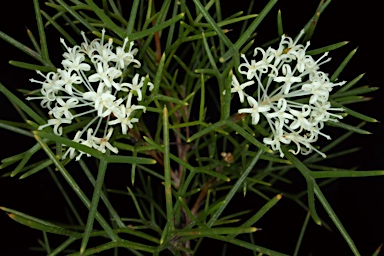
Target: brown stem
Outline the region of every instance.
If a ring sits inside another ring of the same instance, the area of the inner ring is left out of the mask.
[[[205,199],[207,195],[209,188],[214,182],[214,181],[210,180],[212,181],[207,181],[204,185],[201,191],[200,191],[199,195],[194,204],[191,210],[191,213],[194,215],[196,215],[198,210],[199,209],[201,204]]]

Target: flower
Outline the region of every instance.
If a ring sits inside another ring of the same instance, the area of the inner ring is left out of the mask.
[[[239,114],[244,113],[251,113],[252,119],[252,124],[255,125],[259,122],[260,114],[258,113],[266,112],[270,110],[270,106],[266,105],[265,106],[261,105],[260,106],[254,98],[248,95],[247,100],[249,104],[252,108],[239,109],[238,112]]]
[[[30,96],[26,100],[41,100],[41,107],[48,108],[48,112],[53,118],[49,119],[45,125],[41,125],[38,129],[43,129],[48,126],[53,126],[53,132],[60,137],[63,133],[62,124],[72,124],[76,118],[86,115],[92,116],[83,120],[89,120],[82,129],[76,132],[73,141],[98,150],[105,154],[107,149],[118,154],[117,148],[113,147],[109,141],[113,133],[113,125],[121,124],[123,134],[127,134],[128,130],[133,128],[133,124],[139,122],[139,118],[135,117],[138,110],[146,110],[145,106],[132,104],[136,94],[136,101],[142,101],[144,94],[143,85],[148,83],[150,91],[154,85],[138,74],[127,74],[132,78],[132,82],[126,81],[126,77],[122,77],[124,72],[131,63],[136,69],[142,65],[135,57],[139,49],[133,49],[134,42],[130,42],[128,52],[126,48],[129,38],[124,39],[123,46],[119,46],[113,52],[113,39],[104,42],[105,29],[103,29],[101,38],[89,42],[82,31],[84,41],[80,46],[68,47],[63,39],[59,39],[67,51],[63,55],[62,68],[45,75],[39,71],[36,72],[43,77],[43,81],[33,79],[29,80],[41,86],[40,95]],[[62,156],[63,160],[67,157],[74,158],[77,151],[73,148],[69,147]],[[99,130],[104,122],[103,136],[98,137]],[[75,160],[80,159],[84,152],[80,151]],[[86,132],[87,140],[81,137]]]
[[[244,90],[244,88],[253,84],[254,84],[254,81],[249,81],[240,85],[236,77],[236,76],[233,75],[232,78],[232,84],[233,88],[231,88],[231,93],[237,92],[239,94],[240,102],[243,103],[244,101],[244,96],[245,94],[243,90]]]
[[[279,151],[281,157],[285,157],[281,149],[281,144],[296,144],[296,150],[289,150],[295,154],[308,154],[314,151],[325,157],[323,153],[316,149],[312,144],[318,140],[319,135],[329,139],[331,138],[321,131],[327,121],[337,122],[342,116],[333,112],[342,112],[343,108],[331,108],[329,96],[334,87],[343,85],[345,81],[336,83],[331,82],[327,74],[319,70],[321,65],[329,61],[328,51],[315,61],[312,56],[306,54],[306,50],[310,45],[309,41],[305,46],[297,43],[305,31],[301,31],[300,35],[294,40],[287,36],[283,35],[277,49],[270,47],[266,50],[255,48],[253,57],[250,61],[244,55],[240,55],[244,61],[238,68],[239,73],[245,76],[248,81],[240,85],[237,79],[233,75],[231,93],[238,93],[240,102],[244,102],[246,96],[248,104],[251,108],[240,108],[237,113],[246,113],[251,114],[251,123],[255,125],[259,124],[261,118],[265,118],[272,134],[262,140],[275,151]],[[246,86],[248,91],[250,95],[244,92]]]

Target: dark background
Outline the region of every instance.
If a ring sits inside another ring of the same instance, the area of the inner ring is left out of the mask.
[[[352,49],[359,47],[357,53],[340,76],[341,80],[351,80],[359,74],[367,72],[359,84],[382,88],[369,95],[374,100],[352,107],[383,122],[383,91],[382,87],[383,65],[382,18],[379,6],[375,1],[360,1],[353,5],[351,1],[341,0],[332,2],[321,16],[311,43],[311,49],[343,41],[351,41],[348,45],[341,49],[330,53],[332,61],[326,65],[331,70],[339,64]],[[355,179],[341,179],[324,190],[325,195],[356,244],[362,255],[371,255],[378,246],[384,242],[384,177],[379,177]],[[65,204],[48,174],[42,172],[25,180],[14,178],[0,178],[0,205],[15,209],[43,219],[50,219],[57,215],[59,220],[64,214],[60,204]],[[297,236],[305,213],[285,198],[260,222],[265,234],[257,244],[286,253],[292,253]],[[285,33],[291,36],[295,36],[312,15],[317,7],[318,1],[298,0],[281,0],[259,27],[255,45],[263,43],[277,36],[276,20],[277,10],[281,8]],[[384,169],[383,141],[383,124],[374,122],[363,127],[374,134],[365,136],[356,134],[344,144],[344,148],[360,146],[362,150],[331,164],[345,168],[357,167],[363,170],[376,169]],[[5,214],[0,212],[0,255],[32,255],[26,248],[37,245],[37,240],[42,238],[41,232],[32,230],[9,219]],[[30,45],[26,30],[26,26],[37,35],[32,0],[21,5],[21,1],[8,1],[0,17],[0,30],[20,41]],[[315,226],[310,219],[309,230],[305,237],[300,255],[353,255],[336,228],[332,227],[334,231],[329,233],[324,228]],[[7,43],[0,41],[1,56],[0,61],[0,81],[14,92],[16,88],[29,88],[31,84],[28,79],[35,76],[34,72],[16,68],[9,65],[8,60],[31,61],[26,55]],[[32,139],[22,138],[0,129],[1,142],[0,147],[0,159],[10,156],[28,148],[35,143]],[[54,50],[50,52],[53,62],[58,64],[62,53],[59,43],[59,36],[51,26],[47,31],[49,44]],[[0,119],[11,120],[18,120],[17,114],[4,96],[0,95]],[[222,1],[224,17],[241,10],[247,11],[246,0],[236,1]],[[257,1],[253,13],[258,13],[267,1]],[[237,35],[238,27],[227,27],[233,29],[228,35],[234,41]],[[321,217],[327,218],[326,213],[322,211],[321,203],[317,203]],[[359,122],[347,116],[346,123],[355,124]],[[239,202],[250,204],[246,199],[239,198]],[[250,251],[244,251],[244,255],[251,255]],[[210,249],[219,243],[212,242]],[[1,174],[9,170],[0,170]],[[199,256],[204,254],[201,250]]]

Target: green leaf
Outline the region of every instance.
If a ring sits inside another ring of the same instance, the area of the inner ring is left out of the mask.
[[[123,39],[127,36],[122,28],[118,26],[105,14],[104,10],[100,9],[94,2],[93,0],[85,0],[87,3],[101,20],[103,23],[121,38]]]
[[[95,247],[85,250],[82,254],[78,253],[69,254],[72,256],[80,256],[97,255],[98,252],[100,252],[119,247],[134,250],[144,251],[153,254],[155,250],[155,246],[149,246],[144,244],[133,242],[132,242],[125,240],[121,240],[117,241],[114,241],[99,245]],[[140,255],[142,254],[137,254]]]
[[[229,234],[233,234],[252,233],[258,230],[254,227],[233,227],[227,228],[223,227],[225,228],[209,228],[203,229],[205,228],[191,229],[183,229],[179,230],[179,229],[173,231],[171,235],[178,236],[201,236],[201,237],[214,235]]]
[[[232,48],[233,44],[232,43],[229,39],[223,32],[222,30],[217,24],[205,8],[200,2],[199,0],[193,0],[196,6],[200,12],[204,17],[208,23],[209,23],[212,28],[217,34],[218,36],[224,43],[228,48]]]
[[[46,40],[46,36],[44,30],[44,25],[42,19],[38,0],[33,0],[36,18],[38,29],[41,47],[41,57],[48,63],[50,63],[48,48]],[[52,67],[54,65],[48,65]]]
[[[161,81],[163,74],[164,65],[165,59],[165,53],[163,53],[163,54],[160,61],[159,65],[157,69],[156,75],[154,81],[154,88],[153,88],[151,96],[153,95],[156,96],[158,95],[158,93],[160,86]]]
[[[295,165],[298,170],[302,173],[306,180],[308,184],[308,196],[311,189],[317,197],[332,220],[342,235],[353,252],[356,256],[360,255],[353,241],[348,234],[338,218],[322,193],[315,181],[311,171],[298,159],[285,148],[287,147],[281,147],[282,150],[287,159],[291,161],[293,165]],[[314,218],[314,214],[317,214],[314,208],[314,204],[311,208],[311,202],[309,202],[309,206],[312,218]],[[309,197],[309,201],[313,201],[314,199]]]
[[[297,158],[284,146],[280,148],[284,154],[284,155],[300,172],[304,177],[307,183],[308,204],[311,215],[316,224],[321,225],[321,221],[318,215],[317,214],[315,207],[314,188],[317,185],[315,180],[311,174],[311,171],[307,168],[303,162],[302,162]]]
[[[226,182],[229,182],[231,179],[224,175],[215,171],[210,170],[206,167],[198,167],[194,169],[196,170],[196,172],[200,173],[204,173],[222,180]]]
[[[224,62],[230,58],[234,53],[235,51],[239,51],[242,46],[246,43],[249,38],[254,32],[268,13],[277,2],[279,0],[270,0],[268,3],[259,14],[255,19],[249,26],[248,28],[237,41],[233,46],[234,47],[229,47],[229,50],[220,58],[220,62]],[[198,0],[193,0],[196,1]]]
[[[146,220],[142,212],[139,204],[137,200],[135,195],[129,187],[127,187],[127,189],[133,201],[137,212],[141,220],[145,222]]]
[[[50,167],[47,168],[50,175],[55,183],[57,187],[60,191],[68,205],[72,212],[79,225],[83,227],[84,225],[84,223],[81,217],[80,216],[78,211],[72,202],[66,190],[67,189],[62,186],[60,179],[57,178],[57,172],[55,171]]]
[[[283,34],[283,28],[282,17],[280,9],[278,11],[277,20],[278,34],[280,38]]]
[[[36,218],[9,208],[1,207],[0,206],[0,210],[7,212],[9,217],[14,220],[22,224],[30,227],[36,229],[44,231],[55,234],[63,235],[78,238],[82,236],[82,234],[80,233],[65,229],[59,226],[43,220]]]
[[[384,175],[384,170],[380,170],[360,171],[353,171],[342,169],[330,167],[324,167],[327,169],[333,169],[329,171],[318,171],[312,172],[312,176],[315,178],[335,178],[350,177],[348,178],[355,177],[365,177],[380,176]],[[316,165],[307,165],[310,167],[316,167]]]
[[[353,241],[345,229],[335,213],[327,201],[325,197],[322,193],[320,189],[317,184],[315,184],[314,189],[314,191],[319,200],[330,217],[339,231],[342,235],[351,249],[355,256],[359,256],[360,254],[357,249]]]
[[[306,42],[311,39],[311,38],[313,34],[317,24],[320,16],[320,12],[318,11],[317,10],[311,21],[311,24],[306,31],[305,38],[304,36],[303,42]]]
[[[23,158],[15,169],[12,171],[11,176],[12,177],[16,176],[19,172],[21,172],[24,167],[33,155],[41,149],[41,147],[39,143],[36,143],[35,145],[28,150],[27,149],[26,154],[24,154]],[[47,140],[43,140],[46,142],[47,142]]]
[[[56,156],[51,150],[45,142],[36,134],[35,133],[35,138],[41,146],[46,153],[49,158],[53,161],[57,168],[68,183],[83,203],[87,208],[90,208],[91,203],[79,186],[72,177],[69,173],[63,166],[61,162],[56,158]],[[111,239],[115,241],[119,240],[118,236],[114,233],[112,229],[100,213],[96,212],[95,217],[106,232]]]
[[[350,96],[359,95],[372,92],[378,90],[379,88],[380,87],[375,87],[363,86],[361,87],[360,87],[343,92],[337,92],[330,97],[333,99],[334,99],[342,97]]]
[[[254,225],[257,221],[263,217],[272,207],[276,205],[277,202],[282,198],[282,194],[278,194],[270,200],[262,207],[250,218],[241,225],[241,227],[246,227]],[[229,238],[233,238],[237,235],[230,235]]]
[[[163,131],[164,153],[164,178],[165,196],[166,204],[167,222],[169,230],[169,231],[173,231],[175,227],[174,226],[174,218],[172,198],[172,181],[171,177],[170,154],[169,134],[169,130],[168,126],[169,124],[168,115],[168,111],[166,107],[167,106],[164,106],[163,111]]]
[[[343,61],[340,65],[332,75],[330,79],[331,82],[334,82],[338,77],[348,63],[354,55],[356,53],[357,49],[358,48],[356,48],[348,54],[348,55]]]
[[[375,251],[372,255],[373,256],[379,256],[379,254],[381,250],[383,244],[381,244]]]
[[[81,255],[85,250],[87,246],[89,239],[91,233],[93,229],[93,225],[97,210],[99,201],[102,191],[102,187],[103,185],[108,163],[103,157],[100,161],[99,166],[97,173],[97,177],[90,206],[89,209],[87,221],[83,234],[80,250]],[[112,238],[115,241],[121,239],[116,239],[116,236]]]
[[[17,106],[27,114],[40,125],[42,125],[46,123],[47,122],[43,119],[28,106],[23,102],[16,96],[11,92],[4,86],[0,83],[0,92],[2,92],[11,102]]]
[[[371,134],[372,134],[371,132],[361,129],[355,126],[350,125],[340,122],[327,121],[326,124],[329,126],[337,127],[357,133],[366,135]]]
[[[58,3],[68,12],[76,19],[82,24],[90,31],[94,31],[96,30],[94,26],[90,24],[87,20],[80,16],[75,10],[75,9],[66,4],[63,0],[57,0]]]
[[[73,45],[77,45],[78,44],[63,28],[53,19],[45,12],[41,10],[42,15],[49,21],[60,34],[64,36],[64,37],[69,43]]]
[[[352,110],[346,107],[345,106],[338,103],[333,100],[331,100],[331,104],[339,108],[343,108],[346,113],[351,115],[364,121],[371,122],[378,122],[377,120],[373,118],[362,114]]]
[[[138,8],[140,0],[134,0],[132,4],[132,6],[131,11],[129,17],[129,21],[126,30],[126,35],[130,36],[129,35],[133,32],[136,19]]]
[[[113,219],[116,223],[118,227],[123,228],[127,226],[124,224],[114,208],[113,207],[105,193],[102,190],[101,194],[101,198]],[[96,181],[94,177],[89,169],[83,160],[80,159],[79,162],[81,168],[84,172],[91,184],[94,186],[96,185]],[[82,223],[81,219],[80,221],[79,219],[79,223]],[[65,192],[66,191],[62,191],[64,195]],[[83,226],[84,226],[84,224],[80,224]]]
[[[9,122],[4,120],[0,120],[0,128],[3,128],[13,132],[21,134],[25,136],[32,137],[33,137],[33,134],[29,131],[24,130],[14,126],[14,125],[9,123]]]
[[[24,52],[28,55],[34,58],[42,63],[45,63],[45,61],[40,54],[26,46],[25,45],[10,37],[4,33],[0,31],[0,38],[6,41],[17,48]]]
[[[211,235],[213,236],[208,236],[208,237],[221,241],[223,241],[248,249],[253,252],[258,252],[262,254],[260,255],[266,254],[264,255],[279,256],[289,256],[286,254],[280,253],[276,251],[250,243],[242,240],[236,239],[232,239],[227,236],[217,235]]]
[[[212,227],[213,225],[220,216],[221,214],[225,209],[226,208],[233,197],[242,185],[246,178],[249,174],[251,170],[252,170],[259,159],[263,152],[263,150],[259,149],[256,156],[250,161],[247,167],[236,182],[234,186],[231,189],[226,196],[224,203],[214,212],[207,224],[208,227]]]
[[[326,2],[323,1],[325,0],[322,0],[318,6],[318,7],[315,14],[315,16],[318,11],[321,14],[329,4],[330,4],[331,0],[326,0]],[[304,31],[307,31],[312,24],[313,16],[307,23],[304,27]]]
[[[298,240],[295,247],[295,252],[294,250],[293,256],[297,256],[300,248],[305,231],[308,225],[308,223],[310,216],[310,212],[308,212],[304,220],[299,236]]]
[[[177,98],[172,97],[160,94],[156,94],[149,97],[148,101],[159,100],[166,102],[171,102],[179,105],[188,106],[189,104],[183,100],[181,100]]]
[[[258,141],[255,137],[250,134],[244,129],[242,128],[234,122],[233,121],[229,121],[228,120],[227,125],[237,132],[242,136],[248,141],[253,144],[257,147],[268,153],[273,153],[273,151],[267,146]]]
[[[40,164],[37,166],[31,169],[22,175],[21,175],[19,179],[23,179],[30,176],[31,175],[37,173],[37,172],[46,168],[52,164],[53,162],[53,161],[49,159],[45,161],[41,164]]]
[[[329,52],[333,50],[337,49],[349,43],[349,41],[344,41],[342,42],[341,42],[330,45],[316,49],[312,50],[306,52],[307,55],[315,55],[320,54],[325,52]]]
[[[13,65],[13,66],[25,69],[34,70],[34,71],[38,70],[42,72],[47,72],[54,71],[56,70],[51,68],[53,67],[50,67],[38,65],[22,62],[12,60],[8,62],[10,63],[9,64]]]
[[[118,163],[137,164],[155,164],[156,162],[156,160],[150,158],[136,157],[132,156],[108,155],[110,156],[106,156],[105,158],[108,163]]]
[[[129,36],[129,40],[137,40],[153,34],[160,31],[164,30],[166,27],[170,26],[180,20],[183,19],[185,14],[183,13],[182,13],[158,25],[153,26],[153,27],[139,32],[133,33],[130,35]]]
[[[30,30],[27,27],[27,33],[31,41],[34,46],[34,47],[37,52],[37,53],[41,55],[41,50],[39,44],[38,44],[36,39]]]
[[[361,74],[345,85],[340,88],[342,89],[338,89],[340,90],[336,92],[336,94],[339,93],[344,92],[348,90],[359,81],[360,81],[360,79],[366,74],[364,73],[362,74]]]
[[[206,128],[198,132],[193,135],[188,139],[187,138],[187,142],[190,142],[207,134],[213,131],[216,131],[223,126],[228,122],[227,120],[223,120],[218,122],[214,124],[213,124]],[[224,131],[221,132],[227,135],[228,133]]]
[[[34,131],[34,134],[40,137],[42,137],[52,141],[58,142],[81,151],[100,159],[104,157],[104,154],[97,150],[89,147],[85,145],[78,143],[66,138],[58,136],[52,133],[41,131]]]

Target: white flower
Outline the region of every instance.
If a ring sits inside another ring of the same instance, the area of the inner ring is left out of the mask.
[[[253,84],[254,84],[254,81],[249,81],[240,85],[235,75],[233,75],[232,78],[232,84],[233,88],[231,88],[231,93],[236,93],[236,91],[239,95],[240,101],[242,104],[244,101],[244,96],[245,94],[243,90],[244,90],[244,88]]]
[[[68,154],[70,158],[73,159],[75,155],[75,148],[68,148],[66,152],[62,155],[62,159],[66,159],[66,158]],[[75,136],[73,140],[71,141],[77,142],[79,143],[83,141],[81,138],[82,132],[83,131],[78,131]]]
[[[259,122],[260,114],[260,113],[269,111],[271,107],[268,105],[259,105],[255,99],[253,97],[249,96],[248,95],[247,100],[249,104],[252,108],[239,109],[238,112],[239,113],[250,113],[252,118],[252,124],[255,125]]]
[[[61,78],[61,79],[64,83],[64,87],[66,92],[71,95],[73,94],[72,87],[73,84],[81,84],[82,82],[82,78],[78,75],[75,73],[70,74],[72,73],[70,71],[58,69],[57,72],[60,74]]]
[[[136,68],[141,66],[140,62],[134,58],[139,49],[133,49],[134,42],[130,42],[128,51],[125,50],[129,38],[124,39],[123,47],[118,46],[114,52],[112,37],[104,43],[105,32],[103,28],[101,38],[90,42],[82,31],[84,42],[73,47],[68,47],[63,39],[59,39],[67,51],[63,55],[62,68],[57,69],[57,72],[50,72],[45,75],[39,71],[36,72],[45,80],[39,81],[31,78],[31,82],[38,83],[41,87],[40,91],[41,95],[31,96],[26,100],[41,100],[41,106],[48,109],[49,114],[53,116],[45,125],[40,125],[39,130],[52,125],[55,135],[62,136],[62,124],[70,124],[80,116],[91,115],[83,120],[89,120],[82,129],[76,132],[73,141],[98,150],[104,153],[108,149],[117,154],[117,148],[113,147],[109,141],[113,132],[113,125],[121,124],[123,134],[127,134],[128,130],[133,128],[133,124],[139,122],[139,118],[134,116],[135,110],[147,110],[144,106],[132,104],[134,99],[137,103],[142,101],[145,93],[142,88],[146,77],[141,77],[137,74],[128,74],[133,76],[132,83],[124,82],[123,72],[127,70],[127,66],[133,63]],[[74,158],[77,151],[70,147],[63,154],[62,159],[67,157]],[[104,132],[109,131],[102,137],[98,137],[99,128],[105,124]],[[79,160],[84,153],[80,151],[75,160]],[[153,89],[153,84],[148,81],[149,89]],[[81,137],[86,133],[86,140]]]
[[[124,66],[128,66],[131,62],[135,63],[134,67],[138,68],[142,65],[141,64],[138,60],[134,59],[134,54],[135,56],[138,51],[138,49],[134,49],[132,50],[133,45],[134,45],[133,41],[130,42],[130,46],[128,52],[125,52],[126,43],[128,42],[128,38],[126,38],[122,47],[117,47],[116,49],[116,53],[115,58],[111,61],[115,61],[117,66],[119,66],[122,70]]]
[[[60,106],[56,106],[48,113],[56,118],[60,118],[64,115],[66,119],[71,120],[73,119],[73,115],[72,114],[69,110],[74,107],[79,103],[79,100],[75,98],[71,98],[65,102],[64,102],[62,98],[57,98],[57,104],[58,102]]]
[[[290,140],[283,134],[283,130],[279,128],[280,126],[279,121],[275,121],[275,123],[274,125],[276,129],[272,136],[268,138],[264,138],[263,141],[266,144],[271,146],[272,150],[276,151],[277,149],[280,153],[280,157],[283,157],[284,155],[281,149],[281,142],[285,144],[289,144],[290,142]]]
[[[113,80],[121,76],[122,72],[119,70],[113,67],[109,67],[106,63],[100,62],[98,63],[97,64],[97,73],[94,74],[87,78],[91,82],[102,82],[109,88],[114,87],[118,90],[120,90],[121,86],[117,82],[116,84]]]
[[[64,46],[67,50],[67,52],[63,54],[64,59],[61,63],[66,70],[67,70],[70,74],[73,70],[77,72],[82,71],[89,71],[91,67],[90,66],[89,64],[83,62],[85,59],[84,55],[81,53],[81,49],[80,46],[76,46],[72,48],[68,47],[65,43],[64,39],[61,38],[60,41]]]
[[[135,123],[139,121],[137,118],[131,118],[127,112],[127,108],[120,104],[119,109],[120,110],[116,116],[116,119],[107,123],[110,125],[114,125],[120,123],[121,125],[122,130],[122,134],[127,134],[128,128],[131,129],[133,128],[133,123]]]
[[[94,147],[103,153],[105,153],[107,148],[116,154],[118,153],[118,149],[117,148],[112,146],[109,142],[109,140],[113,132],[113,127],[109,128],[108,133],[105,137],[101,138],[100,138],[93,136],[92,139],[94,143],[93,147]]]
[[[282,67],[282,72],[284,76],[285,77],[279,76],[280,77],[275,77],[274,80],[276,82],[284,82],[284,85],[283,83],[282,88],[283,94],[288,94],[291,86],[292,84],[297,82],[301,82],[301,77],[295,77],[293,73],[292,72],[291,68],[288,64],[284,64]]]
[[[313,126],[312,123],[306,118],[310,115],[311,111],[311,107],[308,105],[303,105],[302,108],[302,112],[292,109],[288,111],[294,116],[295,120],[291,123],[290,128],[294,130],[298,129],[299,127],[299,131],[297,132],[301,132],[304,128],[304,130],[308,130]]]
[[[141,101],[142,99],[142,94],[141,89],[143,85],[144,80],[144,76],[140,81],[139,83],[138,79],[139,81],[139,74],[137,74],[133,77],[132,81],[132,85],[131,83],[124,83],[123,82],[122,87],[127,87],[131,89],[131,91],[135,91],[138,95],[138,101]]]
[[[48,124],[42,125],[37,129],[40,130],[41,130],[46,127],[49,126],[53,125],[54,127],[54,133],[59,136],[63,135],[62,134],[62,127],[60,125],[64,123],[69,124],[71,123],[71,120],[66,119],[62,118],[58,118],[54,119],[49,119],[47,123]]]
[[[297,149],[290,151],[295,154],[307,154],[314,151],[325,157],[326,156],[311,144],[316,142],[319,136],[331,139],[328,135],[321,132],[325,121],[336,121],[343,116],[332,112],[344,111],[340,108],[330,108],[329,96],[334,86],[342,85],[346,82],[333,83],[324,72],[319,71],[321,65],[327,62],[331,59],[326,57],[328,53],[323,54],[319,59],[315,60],[305,52],[310,45],[309,41],[305,46],[297,43],[305,31],[301,31],[300,35],[295,40],[283,35],[277,49],[270,47],[265,51],[260,48],[255,48],[254,57],[260,56],[259,60],[252,59],[248,61],[245,55],[240,55],[244,61],[237,70],[249,80],[241,85],[233,75],[231,93],[239,93],[240,102],[244,103],[244,97],[247,96],[248,105],[252,108],[240,108],[237,113],[246,113],[251,114],[253,126],[259,124],[261,118],[265,118],[271,131],[271,136],[262,140],[265,144],[270,145],[272,149],[279,152],[281,157],[285,156],[281,149],[281,144],[295,143]],[[249,90],[251,95],[256,95],[256,99],[244,93],[244,88],[256,82],[255,90]]]

